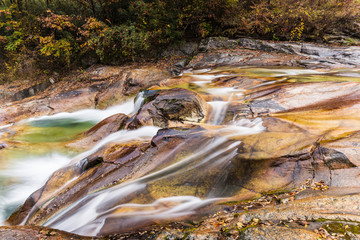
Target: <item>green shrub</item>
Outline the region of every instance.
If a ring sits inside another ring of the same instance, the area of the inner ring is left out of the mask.
[[[241,11],[237,18],[238,20],[237,24],[232,31],[233,34],[247,34],[270,39],[274,36],[284,40],[323,40],[324,34],[347,31],[352,32],[351,27],[355,21],[358,21],[360,16],[360,5],[359,1],[351,0],[305,0],[301,1],[295,0],[261,0],[255,2],[248,8],[242,6]]]
[[[344,34],[350,37],[360,37],[360,30],[356,23],[360,16],[360,2],[356,0],[220,0],[115,0],[108,1],[98,0],[2,0],[0,4],[0,71],[7,69],[15,72],[20,69],[25,69],[24,64],[30,62],[40,68],[48,70],[66,67],[78,66],[81,58],[89,55],[97,57],[102,63],[115,63],[137,60],[146,56],[151,52],[157,52],[171,44],[189,39],[198,39],[210,36],[227,36],[231,37],[246,36],[253,36],[265,39],[282,40],[326,40],[326,34]]]
[[[103,28],[92,33],[86,42],[81,46],[86,47],[85,52],[88,50],[94,50],[99,58],[103,61],[108,63],[115,59],[124,61],[129,60],[135,60],[135,57],[139,55],[150,47],[148,42],[150,35],[148,32],[145,32],[138,29],[133,25],[128,26],[124,25],[110,27],[103,24]]]

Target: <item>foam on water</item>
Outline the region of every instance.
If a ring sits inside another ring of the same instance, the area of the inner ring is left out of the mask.
[[[229,134],[225,136],[231,137],[245,135],[250,135],[259,133],[265,131],[266,129],[263,125],[263,120],[260,118],[257,118],[253,119],[241,119],[233,122],[232,125],[227,126],[220,130],[224,132],[229,132]]]
[[[9,125],[0,126],[0,136],[4,135],[8,128],[14,125],[15,124],[7,124]]]

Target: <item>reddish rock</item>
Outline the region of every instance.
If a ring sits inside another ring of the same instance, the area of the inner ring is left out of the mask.
[[[66,145],[70,147],[81,148],[91,148],[94,144],[110,134],[118,131],[124,127],[126,122],[129,118],[127,115],[123,114],[119,113],[121,114],[116,114],[109,117],[105,119],[84,133],[78,138],[74,141]]]

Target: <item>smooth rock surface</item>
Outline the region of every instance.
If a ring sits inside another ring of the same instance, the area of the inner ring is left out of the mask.
[[[126,121],[128,121],[129,117],[127,115],[123,114],[119,113],[121,114],[116,114],[109,117],[105,119],[84,133],[74,141],[70,143],[67,144],[67,146],[77,148],[86,148],[86,149],[90,148],[99,141],[101,140],[112,133],[114,133],[122,129],[125,125]]]

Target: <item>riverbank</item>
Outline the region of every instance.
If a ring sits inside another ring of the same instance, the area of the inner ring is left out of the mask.
[[[360,65],[360,47],[343,47],[306,43],[272,42],[242,38],[238,39],[210,38],[198,43],[189,42],[179,46],[170,48],[163,53],[164,60],[153,63],[137,63],[121,66],[115,66],[95,65],[85,70],[59,74],[57,73],[34,84],[32,79],[26,84],[22,81],[4,84],[0,86],[0,101],[3,105],[0,124],[5,125],[18,120],[22,117],[39,116],[43,112],[47,114],[53,114],[64,111],[72,111],[87,107],[103,109],[114,103],[118,103],[135,94],[140,90],[157,84],[167,79],[171,81],[188,69],[210,68],[228,65],[241,66],[284,66],[317,69],[355,68]],[[118,90],[124,92],[121,96],[111,99],[111,92]],[[70,100],[72,95],[76,101]]]

